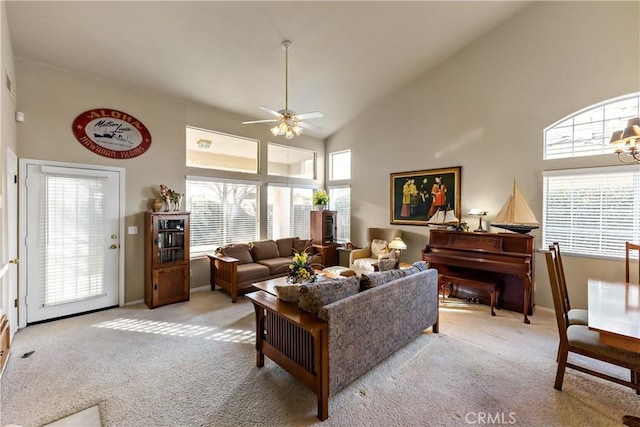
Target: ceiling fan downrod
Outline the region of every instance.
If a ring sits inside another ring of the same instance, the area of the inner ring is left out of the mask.
[[[285,51],[285,111],[288,111],[288,51],[292,43],[288,40],[284,40],[281,44],[282,47]]]

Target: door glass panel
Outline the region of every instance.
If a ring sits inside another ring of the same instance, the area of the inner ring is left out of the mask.
[[[104,260],[105,254],[103,205],[104,201],[104,179],[92,177],[75,177],[48,175],[43,175],[44,182],[41,207],[41,239],[44,244],[40,246],[45,267],[44,274],[44,285],[41,296],[43,307],[104,295]]]

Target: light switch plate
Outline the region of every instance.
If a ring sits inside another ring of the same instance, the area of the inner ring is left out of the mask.
[[[138,234],[138,227],[136,226],[129,226],[128,229],[128,234],[131,235]]]

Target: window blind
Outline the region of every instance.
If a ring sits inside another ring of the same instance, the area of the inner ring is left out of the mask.
[[[337,211],[337,240],[346,242],[350,241],[350,220],[351,216],[350,207],[350,186],[336,186],[334,187],[329,187],[330,209]]]
[[[105,267],[104,261],[107,244],[105,240],[105,221],[103,213],[105,191],[103,177],[81,177],[63,176],[44,173],[42,177],[43,183],[41,195],[40,230],[40,254],[44,262],[44,282],[39,299],[42,306],[51,306],[105,295],[104,283]]]
[[[191,212],[190,225],[190,250],[192,255],[200,255],[214,250],[218,247],[231,243],[247,242],[256,240],[259,234],[258,197],[258,186],[253,183],[210,181],[186,179],[186,209]]]
[[[582,169],[544,173],[543,184],[543,243],[545,249],[554,242],[559,242],[566,252],[595,256],[625,257],[625,241],[640,242],[640,226],[637,219],[640,218],[640,168],[634,165],[604,168]]]

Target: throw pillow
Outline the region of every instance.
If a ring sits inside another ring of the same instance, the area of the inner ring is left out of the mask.
[[[314,314],[317,314],[320,308],[331,303],[358,293],[359,289],[359,284],[356,275],[345,279],[326,280],[318,283],[301,285],[299,292],[299,297],[298,308]]]
[[[388,243],[386,240],[374,239],[371,243],[371,252],[374,257],[378,257],[380,255],[384,254],[389,253]]]
[[[399,268],[399,261],[398,259],[386,258],[381,258],[378,262],[378,270],[381,271],[386,271]]]
[[[239,260],[238,264],[245,264],[254,262],[251,253],[249,244],[233,244],[221,248],[221,252],[226,256],[235,258]]]
[[[401,270],[405,275],[406,276],[410,275],[415,274],[421,271],[417,266],[412,266],[408,268],[406,268]]]
[[[275,241],[271,240],[264,240],[251,243],[251,250],[253,254],[256,261],[275,258],[279,258],[279,252],[278,247]]]
[[[299,299],[299,291],[301,285],[297,284],[291,284],[289,285],[275,285],[276,293],[277,291],[278,298],[284,301],[298,303]]]
[[[310,239],[304,239],[296,238],[293,242],[293,250],[295,251],[292,255],[297,252],[298,253],[306,252],[310,254],[314,253],[313,252],[312,240]]]
[[[419,271],[424,271],[428,269],[427,264],[425,261],[418,261],[416,262],[411,265],[416,267],[421,270]]]
[[[388,282],[405,276],[404,271],[397,269],[387,271],[366,273],[361,274],[360,279],[360,290],[364,291],[365,290],[384,284]]]

